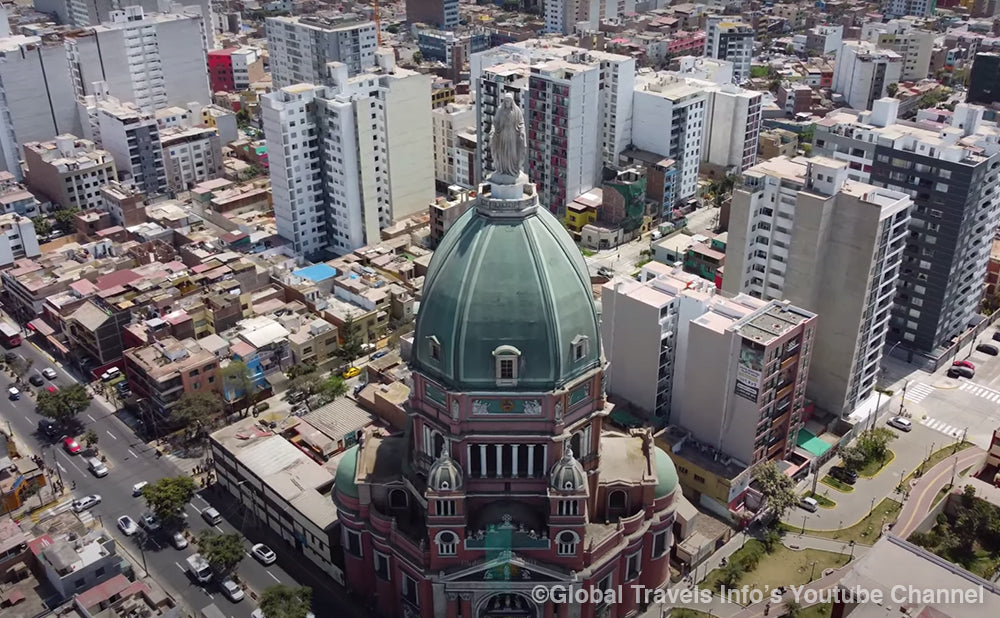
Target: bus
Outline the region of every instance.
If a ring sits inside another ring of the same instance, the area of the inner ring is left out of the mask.
[[[20,329],[6,322],[0,321],[0,341],[8,348],[20,346],[22,342]]]

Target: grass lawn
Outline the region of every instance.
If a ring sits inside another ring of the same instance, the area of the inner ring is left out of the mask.
[[[585,256],[586,257],[591,257],[595,255],[597,253],[594,251],[589,250],[581,248],[580,249],[581,254]]]
[[[831,476],[827,475],[820,480],[820,483],[824,484],[834,489],[843,493],[850,493],[854,491],[854,487],[851,486],[836,479]]]
[[[950,493],[953,488],[950,484],[941,488],[938,492],[934,500],[933,500],[931,508],[933,509],[942,499]]]
[[[868,462],[857,471],[858,475],[863,478],[872,478],[878,475],[890,463],[894,460],[895,456],[894,452],[888,449],[887,456],[883,461],[872,461]]]
[[[854,525],[844,529],[831,531],[806,529],[805,534],[824,538],[835,539],[847,543],[853,540],[856,544],[871,545],[878,539],[879,527],[884,519],[886,524],[895,522],[899,514],[901,507],[900,502],[887,498],[877,505],[872,514]],[[787,525],[783,523],[782,528],[788,533],[797,534],[801,531],[801,527]]]
[[[820,578],[825,569],[843,567],[849,560],[849,554],[841,554],[812,549],[797,551],[789,549],[783,545],[777,545],[773,553],[763,555],[756,569],[743,575],[738,586],[755,586],[762,589],[766,586],[773,588],[784,585],[803,585],[809,583],[811,574],[814,580]],[[722,569],[717,569],[710,572],[698,587],[716,590],[716,583],[722,578]],[[741,552],[737,552],[729,560],[738,562]],[[756,540],[747,541],[748,548],[752,544],[761,545]]]
[[[684,608],[674,608],[670,614],[670,618],[710,618],[710,614],[696,610]]]
[[[939,463],[956,453],[973,446],[971,442],[964,442],[959,445],[956,452],[954,444],[940,449],[931,454],[927,460],[906,478],[905,484],[909,484],[916,476],[917,471],[927,472]]]
[[[808,492],[804,495],[807,497],[810,497],[816,500],[820,507],[825,508],[834,508],[836,505],[836,503],[825,496],[812,492]]]

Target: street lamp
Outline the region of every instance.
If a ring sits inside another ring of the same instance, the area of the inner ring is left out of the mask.
[[[874,496],[871,501],[871,505],[870,509],[869,516],[870,518],[873,513],[874,507],[876,499]]]
[[[851,551],[850,560],[853,560],[854,553],[855,547],[855,542],[853,539],[851,542],[850,540]]]
[[[811,564],[811,569],[810,580],[808,581],[812,582],[814,578],[814,575],[815,567],[817,563],[818,562],[814,561]]]

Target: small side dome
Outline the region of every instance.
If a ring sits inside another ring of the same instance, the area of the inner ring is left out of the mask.
[[[355,445],[346,451],[337,468],[335,476],[335,486],[337,493],[355,498],[359,498],[359,493],[355,480],[359,446]]]
[[[572,492],[583,491],[586,487],[586,475],[580,462],[575,459],[571,448],[567,445],[563,457],[554,464],[549,474],[549,483],[551,488],[559,491]]]
[[[442,449],[439,458],[434,462],[429,470],[427,483],[429,488],[434,491],[453,491],[461,488],[463,479],[461,472],[458,466],[449,454],[447,444]]]
[[[674,492],[678,483],[678,476],[675,465],[670,457],[665,451],[660,448],[655,448],[655,466],[657,477],[657,483],[654,491],[654,495],[656,499],[662,498],[671,494]]]

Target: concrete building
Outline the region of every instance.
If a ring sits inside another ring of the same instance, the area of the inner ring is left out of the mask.
[[[155,115],[131,103],[122,103],[111,97],[97,98],[93,106],[87,103],[88,116],[96,115],[98,132],[94,137],[96,142],[114,157],[119,180],[132,184],[149,197],[164,193],[167,189],[161,138]]]
[[[863,41],[844,41],[838,51],[834,69],[832,92],[843,95],[845,101],[848,106],[862,111],[871,109],[874,101],[886,96],[888,84],[899,83],[903,65],[901,56],[894,51],[878,48],[874,44]]]
[[[462,166],[460,147],[459,142],[462,132],[475,127],[476,119],[475,106],[470,104],[450,103],[447,106],[433,109],[431,113],[432,118],[435,174],[435,179],[439,184],[450,185],[459,184],[459,170]]]
[[[46,533],[28,542],[28,546],[34,555],[40,570],[60,601],[68,600],[78,593],[108,580],[120,574],[125,561],[117,553],[117,547],[114,539],[105,529],[96,529],[77,538],[61,537],[54,538]]]
[[[1000,101],[1000,53],[977,53],[970,71],[966,103],[976,103],[988,106]]]
[[[221,177],[223,173],[223,159],[221,145],[216,129],[194,126],[166,128],[161,131],[161,140],[167,190],[175,193],[188,190],[198,183],[203,181]]]
[[[24,144],[27,184],[31,189],[44,195],[61,209],[76,208],[82,210],[99,207],[102,203],[100,188],[106,184],[117,179],[117,171],[114,159],[108,151],[100,149],[91,141],[78,138],[70,134],[65,134],[48,143],[32,142]]]
[[[131,6],[123,10],[113,12],[109,20],[101,25],[70,33],[65,37],[72,82],[77,99],[95,93],[91,86],[97,83],[106,84],[108,94],[123,102],[133,102],[146,112],[192,101],[211,101],[206,68],[207,41],[205,23],[198,7],[188,7],[172,13],[145,14],[141,7]]]
[[[264,68],[263,55],[260,49],[252,47],[241,47],[209,51],[207,55],[210,88],[212,93],[219,92],[241,92],[249,89],[250,85],[255,82],[263,81],[266,75]]]
[[[706,32],[704,56],[728,61],[733,63],[733,81],[739,85],[750,78],[750,66],[753,58],[754,30],[751,25],[739,22],[737,18],[718,16],[708,16],[705,28]]]
[[[180,341],[173,337],[166,337],[152,344],[128,349],[124,354],[124,370],[133,393],[149,402],[148,411],[155,414],[158,422],[169,422],[170,411],[185,392],[219,391],[222,385],[218,375],[219,362],[215,354],[202,348],[193,338]]]
[[[14,261],[24,258],[33,258],[41,254],[33,222],[30,218],[14,212],[0,214],[0,267],[10,266]]]
[[[914,16],[921,17],[927,17],[932,15],[935,9],[936,4],[935,0],[880,0],[879,5],[881,12],[886,15],[892,17]]]
[[[38,11],[53,14],[57,17],[60,24],[79,27],[96,26],[111,20],[114,12],[128,6],[137,6],[142,8],[145,13],[161,12],[172,4],[178,4],[183,6],[196,7],[201,13],[207,25],[211,16],[210,8],[211,4],[209,0],[172,0],[166,3],[161,0],[127,0],[127,3],[113,0],[34,0],[34,6]]]
[[[276,223],[279,234],[293,242],[296,252],[309,255],[325,251],[341,255],[379,239],[379,230],[394,220],[424,209],[433,197],[434,179],[433,145],[430,101],[430,79],[424,75],[395,67],[391,49],[378,53],[379,68],[350,77],[347,65],[332,63],[327,87],[308,84],[287,87],[262,97],[264,127],[267,138]],[[339,165],[323,165],[321,159],[328,152],[334,153]]]
[[[997,170],[1000,166],[1000,131],[995,124],[983,122],[983,108],[959,103],[948,124],[933,129],[897,122],[898,99],[876,100],[873,112],[854,113],[837,110],[815,125],[814,153],[847,162],[849,179],[904,192],[915,202],[891,321],[889,339],[902,342],[911,352],[932,353],[969,327],[977,312],[992,239],[1000,217]]]
[[[928,77],[931,57],[935,41],[935,32],[916,28],[914,22],[909,20],[891,20],[885,23],[877,22],[869,22],[862,25],[862,40],[873,43],[879,48],[893,51],[901,56],[902,67],[899,79],[903,81],[919,81]]]
[[[598,0],[543,0],[545,27],[545,32],[559,34],[570,34],[574,32],[578,24],[584,23],[588,29],[596,29],[598,24],[591,15],[591,5],[596,5]]]
[[[820,408],[838,415],[850,415],[873,393],[889,328],[889,320],[909,224],[911,199],[904,193],[848,180],[848,163],[822,157],[788,159],[781,157],[760,164],[744,172],[742,185],[734,191],[728,231],[732,250],[728,251],[723,290],[729,294],[745,293],[764,300],[783,299],[820,315],[807,393]]]
[[[731,84],[719,86],[705,82],[706,100],[701,156],[702,161],[725,170],[743,171],[756,164],[762,117],[762,93],[755,91],[747,90]]]
[[[273,85],[276,89],[301,83],[324,84],[327,77],[326,64],[333,62],[343,63],[348,69],[349,75],[355,75],[374,67],[377,42],[375,23],[351,13],[342,13],[332,17],[307,16],[303,17],[269,17],[265,22],[268,45],[269,63]]]
[[[103,203],[100,208],[110,214],[115,224],[124,227],[128,227],[142,223],[146,221],[145,202],[145,195],[134,186],[122,184],[116,181],[101,186],[100,193]]]
[[[693,197],[697,191],[698,174],[702,155],[706,116],[706,95],[704,88],[688,85],[685,81],[661,74],[647,74],[638,76],[633,99],[633,143],[635,147],[675,161],[677,173],[674,183],[674,199],[678,201]]]
[[[5,171],[0,171],[0,214],[7,214],[14,213],[33,218],[40,213],[41,204],[37,198],[29,191],[23,183],[17,181],[14,175]]]
[[[94,295],[63,320],[63,329],[69,343],[73,348],[95,360],[98,367],[104,366],[121,359],[124,348],[122,334],[125,328],[132,320],[132,305],[128,303],[122,306],[106,302],[102,297]]]
[[[431,25],[446,30],[454,30],[459,24],[459,0],[412,0],[406,3],[406,20],[410,25],[421,24]]]
[[[806,51],[812,51],[822,55],[834,53],[839,49],[843,39],[844,26],[841,23],[836,25],[818,25],[811,28],[806,32],[806,40],[805,47]]]
[[[474,203],[469,191],[454,186],[449,188],[448,197],[437,197],[429,206],[430,226],[430,232],[429,237],[430,247],[435,248],[439,245],[445,234],[455,223]]]

